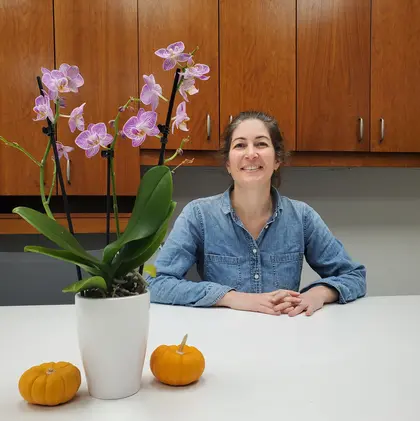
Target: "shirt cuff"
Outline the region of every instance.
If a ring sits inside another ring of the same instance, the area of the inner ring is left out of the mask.
[[[205,296],[203,298],[196,302],[194,306],[205,307],[212,307],[223,297],[230,291],[235,289],[230,287],[213,283],[207,287]]]
[[[348,301],[345,296],[349,296],[349,292],[347,287],[342,285],[336,281],[326,279],[324,280],[317,281],[303,288],[300,292],[303,293],[316,286],[326,286],[331,288],[338,292],[338,297],[339,295],[337,302],[340,304],[346,304]]]

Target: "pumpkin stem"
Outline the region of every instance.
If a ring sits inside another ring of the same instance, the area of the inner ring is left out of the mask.
[[[183,349],[185,345],[187,340],[188,334],[186,334],[183,339],[177,351],[178,354],[183,354]]]
[[[48,375],[52,374],[52,372],[53,374],[55,370],[53,368],[49,368],[46,373]]]

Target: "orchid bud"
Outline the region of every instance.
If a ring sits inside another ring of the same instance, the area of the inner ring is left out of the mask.
[[[113,128],[115,127],[115,120],[110,120],[108,123],[112,129]]]
[[[120,138],[126,139],[127,137],[125,133],[124,134],[123,130],[120,130],[118,134],[122,137]]]
[[[180,148],[177,149],[177,154],[179,155],[183,155],[183,150]]]
[[[125,106],[120,106],[118,110],[120,111],[118,112],[123,112],[127,109],[126,108]]]

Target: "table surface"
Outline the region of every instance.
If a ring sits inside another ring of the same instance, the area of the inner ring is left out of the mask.
[[[345,305],[331,304],[310,317],[273,316],[220,308],[191,308],[151,304],[149,341],[141,390],[135,395],[121,400],[107,401],[95,399],[88,394],[77,343],[75,309],[74,305],[52,306],[0,307],[0,420],[79,420],[121,421],[130,420],[165,420],[177,421],[286,419],[290,421],[310,420],[337,421],[386,421],[391,420],[418,421],[420,417],[420,296],[399,296],[395,297],[367,297]],[[70,361],[82,370],[82,384],[76,397],[67,404],[50,408],[31,405],[22,400],[17,389],[18,379],[25,369],[42,361]],[[160,344],[178,344],[185,333],[189,333],[189,344],[199,347],[206,359],[206,369],[200,381],[190,386],[176,388],[163,385],[155,380],[149,369],[150,353]]]

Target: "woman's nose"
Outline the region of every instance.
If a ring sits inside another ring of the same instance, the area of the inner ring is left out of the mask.
[[[246,156],[250,159],[252,159],[256,157],[257,156],[257,152],[255,148],[253,147],[248,147],[246,151]]]

